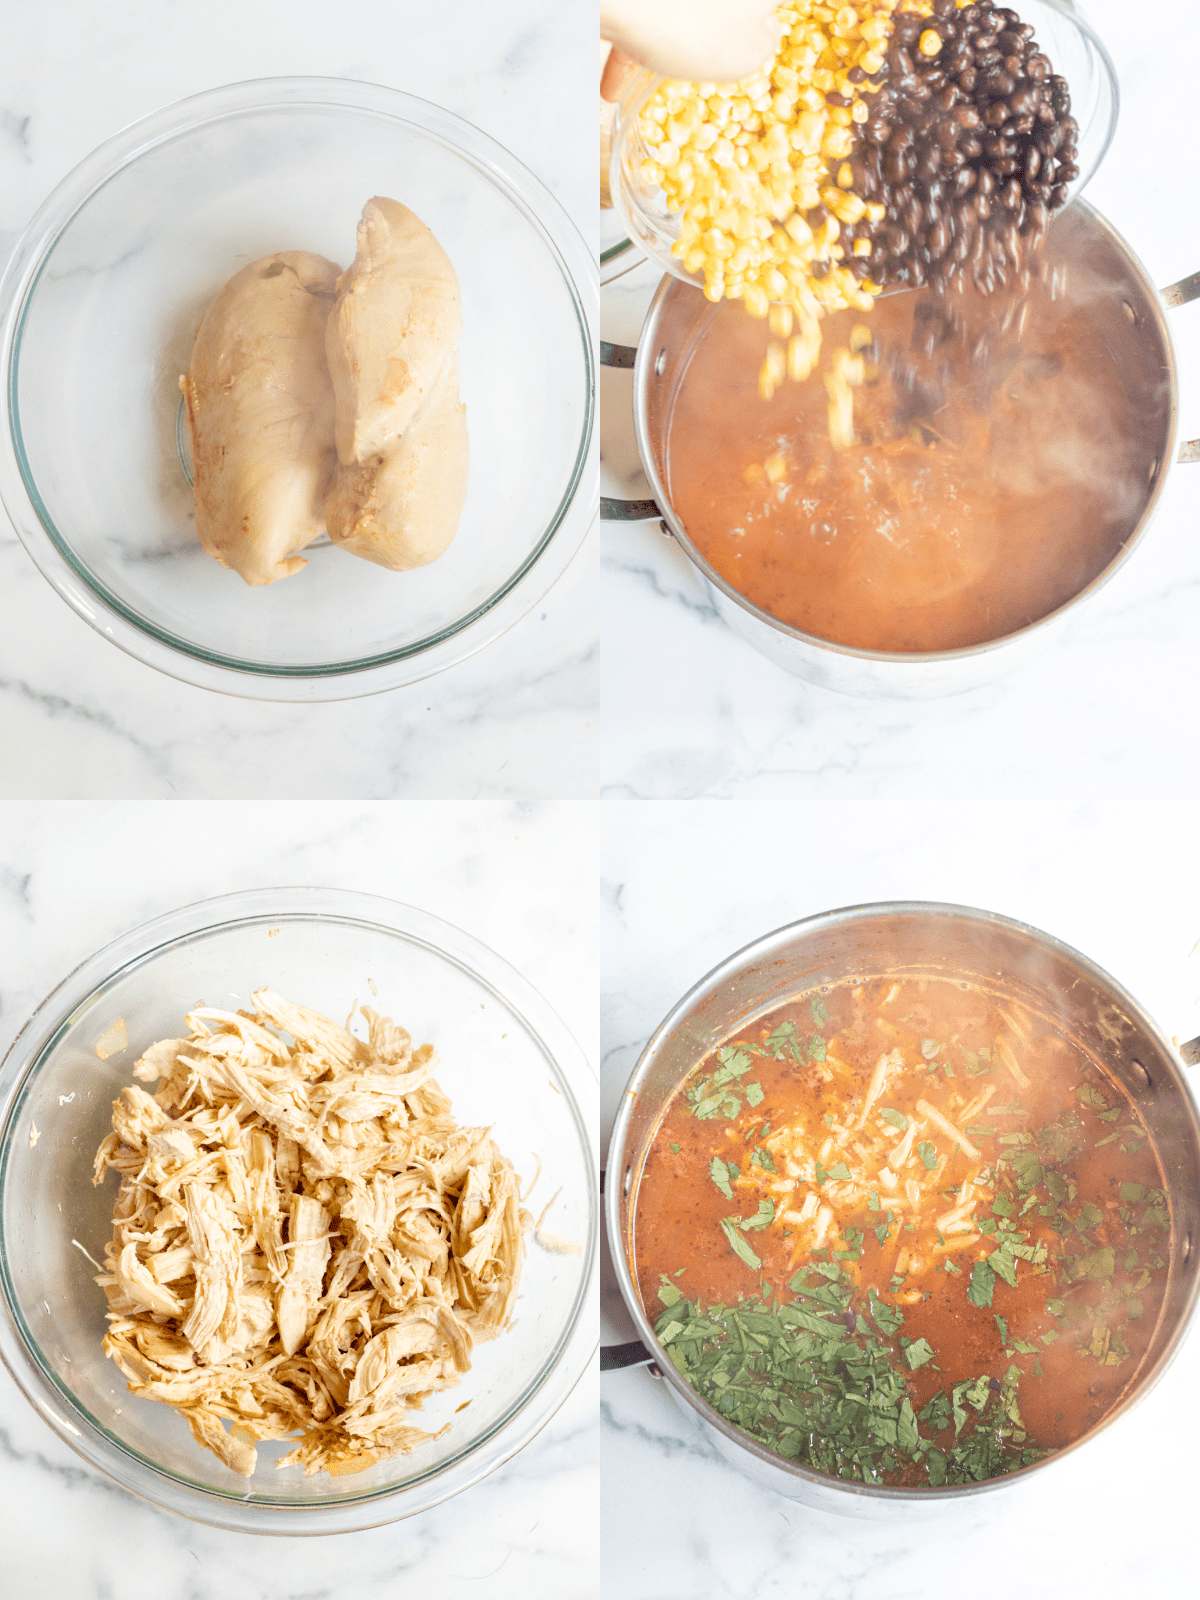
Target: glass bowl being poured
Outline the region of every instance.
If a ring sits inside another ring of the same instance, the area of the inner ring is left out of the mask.
[[[223,86],[157,112],[102,145],[60,184],[31,222],[0,282],[0,494],[27,551],[75,613],[131,655],[177,679],[228,693],[281,701],[338,700],[412,683],[463,659],[496,638],[541,600],[572,559],[595,515],[593,332],[598,293],[596,261],[557,201],[512,155],[471,125],[434,105],[388,88],[334,79],[291,78]],[[203,552],[196,535],[186,453],[178,447],[179,387],[200,318],[221,287],[248,262],[278,251],[304,249],[349,266],[362,207],[375,194],[401,200],[430,227],[456,266],[463,300],[460,387],[471,433],[468,495],[456,538],[438,561],[395,574],[321,541],[302,572],[253,590]]]
[[[1049,58],[1054,72],[1066,79],[1071,95],[1071,113],[1079,125],[1076,179],[1069,186],[1070,200],[1080,194],[1103,160],[1115,131],[1118,112],[1118,89],[1115,69],[1101,41],[1069,0],[1022,0],[1011,8],[1033,29],[1039,49]],[[680,234],[680,214],[668,210],[664,190],[644,178],[643,166],[652,153],[643,139],[639,124],[640,113],[664,79],[647,69],[629,77],[618,110],[611,157],[610,186],[613,205],[628,238],[668,274],[703,289],[704,275],[690,271],[672,249]]]
[[[0,1066],[0,1354],[21,1390],[64,1442],[120,1485],[163,1508],[236,1531],[298,1535],[361,1529],[413,1515],[465,1489],[512,1456],[547,1423],[588,1365],[596,1343],[594,1300],[598,1229],[594,1160],[597,1125],[595,1076],[563,1022],[518,973],[476,940],[423,911],[362,894],[313,887],[242,892],[183,908],[119,938],[79,966],[36,1010]],[[198,1002],[230,1010],[247,1007],[251,990],[266,984],[292,1001],[342,1021],[357,999],[371,1004],[440,1052],[437,1079],[461,1125],[486,1126],[521,1178],[533,1216],[558,1192],[545,1221],[546,1248],[528,1234],[515,1318],[499,1337],[476,1346],[461,1385],[431,1396],[412,1422],[427,1432],[452,1424],[443,1437],[348,1477],[273,1468],[289,1442],[261,1443],[254,1477],[241,1479],[195,1441],[172,1407],[128,1394],[124,1376],[102,1351],[107,1303],[94,1278],[112,1230],[115,1183],[92,1186],[92,1158],[110,1128],[112,1100],[131,1082],[133,1064],[151,1043],[180,1036],[185,1014]]]

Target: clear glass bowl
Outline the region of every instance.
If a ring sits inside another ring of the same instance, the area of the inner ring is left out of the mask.
[[[466,122],[413,96],[362,83],[317,78],[268,80],[218,88],[153,114],[101,146],[57,188],[31,222],[0,284],[4,425],[0,439],[0,493],[19,535],[41,570],[78,614],[129,653],[170,675],[204,687],[273,700],[337,700],[413,682],[458,661],[491,641],[541,599],[569,562],[595,516],[593,329],[598,301],[597,264],[557,201],[513,156]],[[467,407],[471,452],[468,496],[458,535],[439,561],[412,572],[394,574],[327,544],[311,550],[306,570],[266,588],[252,589],[203,553],[195,535],[192,493],[177,445],[179,390],[197,324],[215,293],[246,262],[280,249],[306,249],[348,266],[361,207],[375,193],[403,200],[431,227],[456,265],[462,288],[461,394]]]
[[[513,969],[476,940],[425,912],[374,897],[326,889],[296,888],[243,892],[183,908],[121,937],[82,964],[38,1007],[0,1068],[0,1356],[27,1397],[64,1442],[124,1487],[162,1507],[223,1527],[250,1532],[306,1534],[362,1529],[417,1513],[476,1482],[522,1447],[553,1415],[590,1361],[596,1344],[596,1079],[561,1020]],[[440,1050],[439,1080],[461,1122],[488,1125],[526,1183],[543,1166],[528,1203],[535,1213],[559,1189],[546,1228],[581,1246],[580,1255],[552,1254],[529,1239],[516,1317],[504,1335],[477,1348],[461,1386],[432,1397],[414,1420],[431,1431],[452,1420],[446,1437],[348,1478],[272,1469],[285,1444],[263,1444],[255,1477],[243,1481],[193,1442],[185,1423],[168,1406],[131,1397],[119,1369],[101,1353],[106,1303],[93,1278],[109,1235],[116,1180],[92,1187],[94,1150],[110,1128],[111,1105],[146,1045],[180,1033],[184,1014],[197,1001],[237,1009],[262,984],[341,1020],[357,999],[376,1007]],[[128,1047],[102,1060],[96,1042],[123,1017]]]
[[[1066,78],[1071,93],[1072,113],[1079,125],[1078,178],[1070,187],[1070,199],[1077,197],[1098,168],[1109,147],[1116,128],[1119,100],[1116,72],[1104,45],[1069,0],[1016,0],[1012,7],[1034,29],[1040,49],[1050,58],[1055,71]],[[703,288],[703,276],[689,272],[670,251],[680,232],[679,214],[668,211],[662,189],[643,180],[642,167],[648,153],[638,128],[638,114],[662,81],[662,77],[646,69],[630,79],[622,95],[613,142],[609,189],[625,235],[666,273]]]

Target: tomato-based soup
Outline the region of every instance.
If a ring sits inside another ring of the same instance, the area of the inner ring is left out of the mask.
[[[665,452],[667,491],[691,539],[720,575],[762,610],[813,635],[868,650],[916,654],[974,645],[1018,631],[1064,605],[1107,567],[1137,524],[1147,495],[1144,406],[1132,396],[1094,304],[1061,300],[1062,268],[1015,300],[966,294],[937,299],[929,290],[884,297],[869,314],[842,312],[823,323],[825,359],[806,382],[783,381],[769,402],[758,394],[758,375],[770,334],[736,302],[719,306],[698,338],[670,413]],[[829,351],[864,340],[865,382],[853,391],[857,443],[840,450],[830,445],[825,382]]]
[[[1171,1221],[1161,1166],[1146,1127],[1124,1090],[1054,1023],[999,995],[952,981],[880,978],[827,988],[780,1007],[707,1057],[674,1095],[643,1164],[636,1195],[634,1242],[639,1293],[675,1366],[705,1400],[744,1431],[790,1459],[843,1479],[895,1486],[935,1486],[983,1480],[1031,1464],[1092,1430],[1140,1375],[1166,1295]]]

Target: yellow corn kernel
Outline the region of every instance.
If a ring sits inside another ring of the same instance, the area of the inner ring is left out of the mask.
[[[847,74],[857,66],[872,75],[881,68],[899,0],[789,0],[778,9],[784,35],[771,65],[734,85],[664,83],[639,113],[643,180],[661,188],[666,208],[680,218],[674,253],[703,286],[709,300],[741,299],[752,316],[768,319],[773,341],[759,377],[761,392],[770,395],[784,376],[806,377],[820,356],[821,318],[835,310],[869,308],[879,288],[867,279],[861,286],[844,263],[850,255],[869,255],[870,241],[849,241],[841,231],[868,215],[877,220],[884,207],[855,195],[851,156],[857,127],[870,117],[868,102],[879,86],[852,82]],[[846,350],[831,365],[838,397],[861,379],[861,362]],[[831,395],[831,414],[842,440],[853,440],[852,402]],[[824,202],[826,220],[814,232],[803,214]],[[929,16],[931,0],[902,0],[905,12]]]
[[[787,465],[785,457],[779,452],[768,457],[764,464],[764,469],[766,476],[771,483],[779,483],[787,476]]]
[[[926,57],[936,56],[942,48],[943,42],[939,33],[934,29],[926,29],[920,36],[918,42],[918,49]]]
[[[869,327],[863,324],[856,324],[851,331],[849,342],[850,351],[857,353],[873,344],[873,336]]]

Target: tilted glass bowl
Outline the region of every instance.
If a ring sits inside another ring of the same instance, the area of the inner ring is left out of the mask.
[[[183,908],[121,937],[84,962],[39,1006],[0,1066],[0,1355],[27,1397],[64,1442],[124,1487],[162,1507],[233,1530],[306,1535],[360,1529],[418,1513],[475,1483],[521,1448],[553,1415],[590,1361],[597,1341],[595,1305],[598,1217],[595,1179],[597,1080],[563,1022],[514,970],[479,942],[427,913],[370,896],[310,887],[243,892]],[[461,1385],[431,1397],[413,1423],[431,1432],[451,1421],[445,1437],[349,1477],[273,1469],[286,1443],[259,1445],[259,1466],[250,1481],[239,1478],[193,1441],[184,1421],[168,1406],[129,1395],[123,1375],[101,1350],[107,1304],[93,1278],[111,1232],[116,1180],[92,1186],[92,1157],[110,1127],[111,1106],[149,1043],[181,1034],[185,1012],[198,1002],[236,1010],[262,985],[341,1021],[356,999],[375,1006],[439,1050],[438,1081],[465,1125],[487,1125],[527,1186],[542,1167],[527,1204],[535,1216],[558,1190],[545,1227],[581,1249],[577,1255],[547,1252],[529,1236],[514,1323],[497,1339],[477,1346]],[[123,1018],[128,1045],[103,1059],[95,1046]]]
[[[1070,199],[1077,197],[1097,170],[1111,142],[1116,127],[1119,99],[1116,72],[1104,45],[1069,0],[1020,0],[1012,7],[1034,30],[1039,47],[1049,58],[1056,72],[1066,78],[1072,98],[1071,113],[1080,126],[1077,161],[1081,174],[1070,186]],[[691,273],[670,250],[680,233],[679,213],[668,211],[663,189],[645,181],[642,168],[650,153],[639,132],[639,113],[663,80],[661,76],[645,69],[631,77],[623,89],[613,141],[610,176],[611,198],[627,237],[668,274],[703,288],[703,275]]]
[[[598,297],[597,264],[558,202],[512,155],[467,122],[410,95],[354,81],[298,78],[245,83],[213,90],[158,112],[106,142],[60,184],[31,222],[0,284],[4,425],[0,432],[0,493],[19,536],[45,576],[79,615],[134,657],[195,685],[258,698],[303,701],[347,698],[416,681],[469,655],[494,639],[544,596],[580,545],[595,513],[593,325]],[[361,209],[374,194],[401,200],[431,227],[454,263],[462,288],[461,394],[467,410],[471,454],[468,495],[458,533],[446,553],[426,568],[395,574],[325,543],[310,548],[304,571],[253,590],[203,552],[196,537],[192,491],[177,443],[180,391],[198,321],[221,286],[248,262],[279,250],[304,249],[349,266]]]

